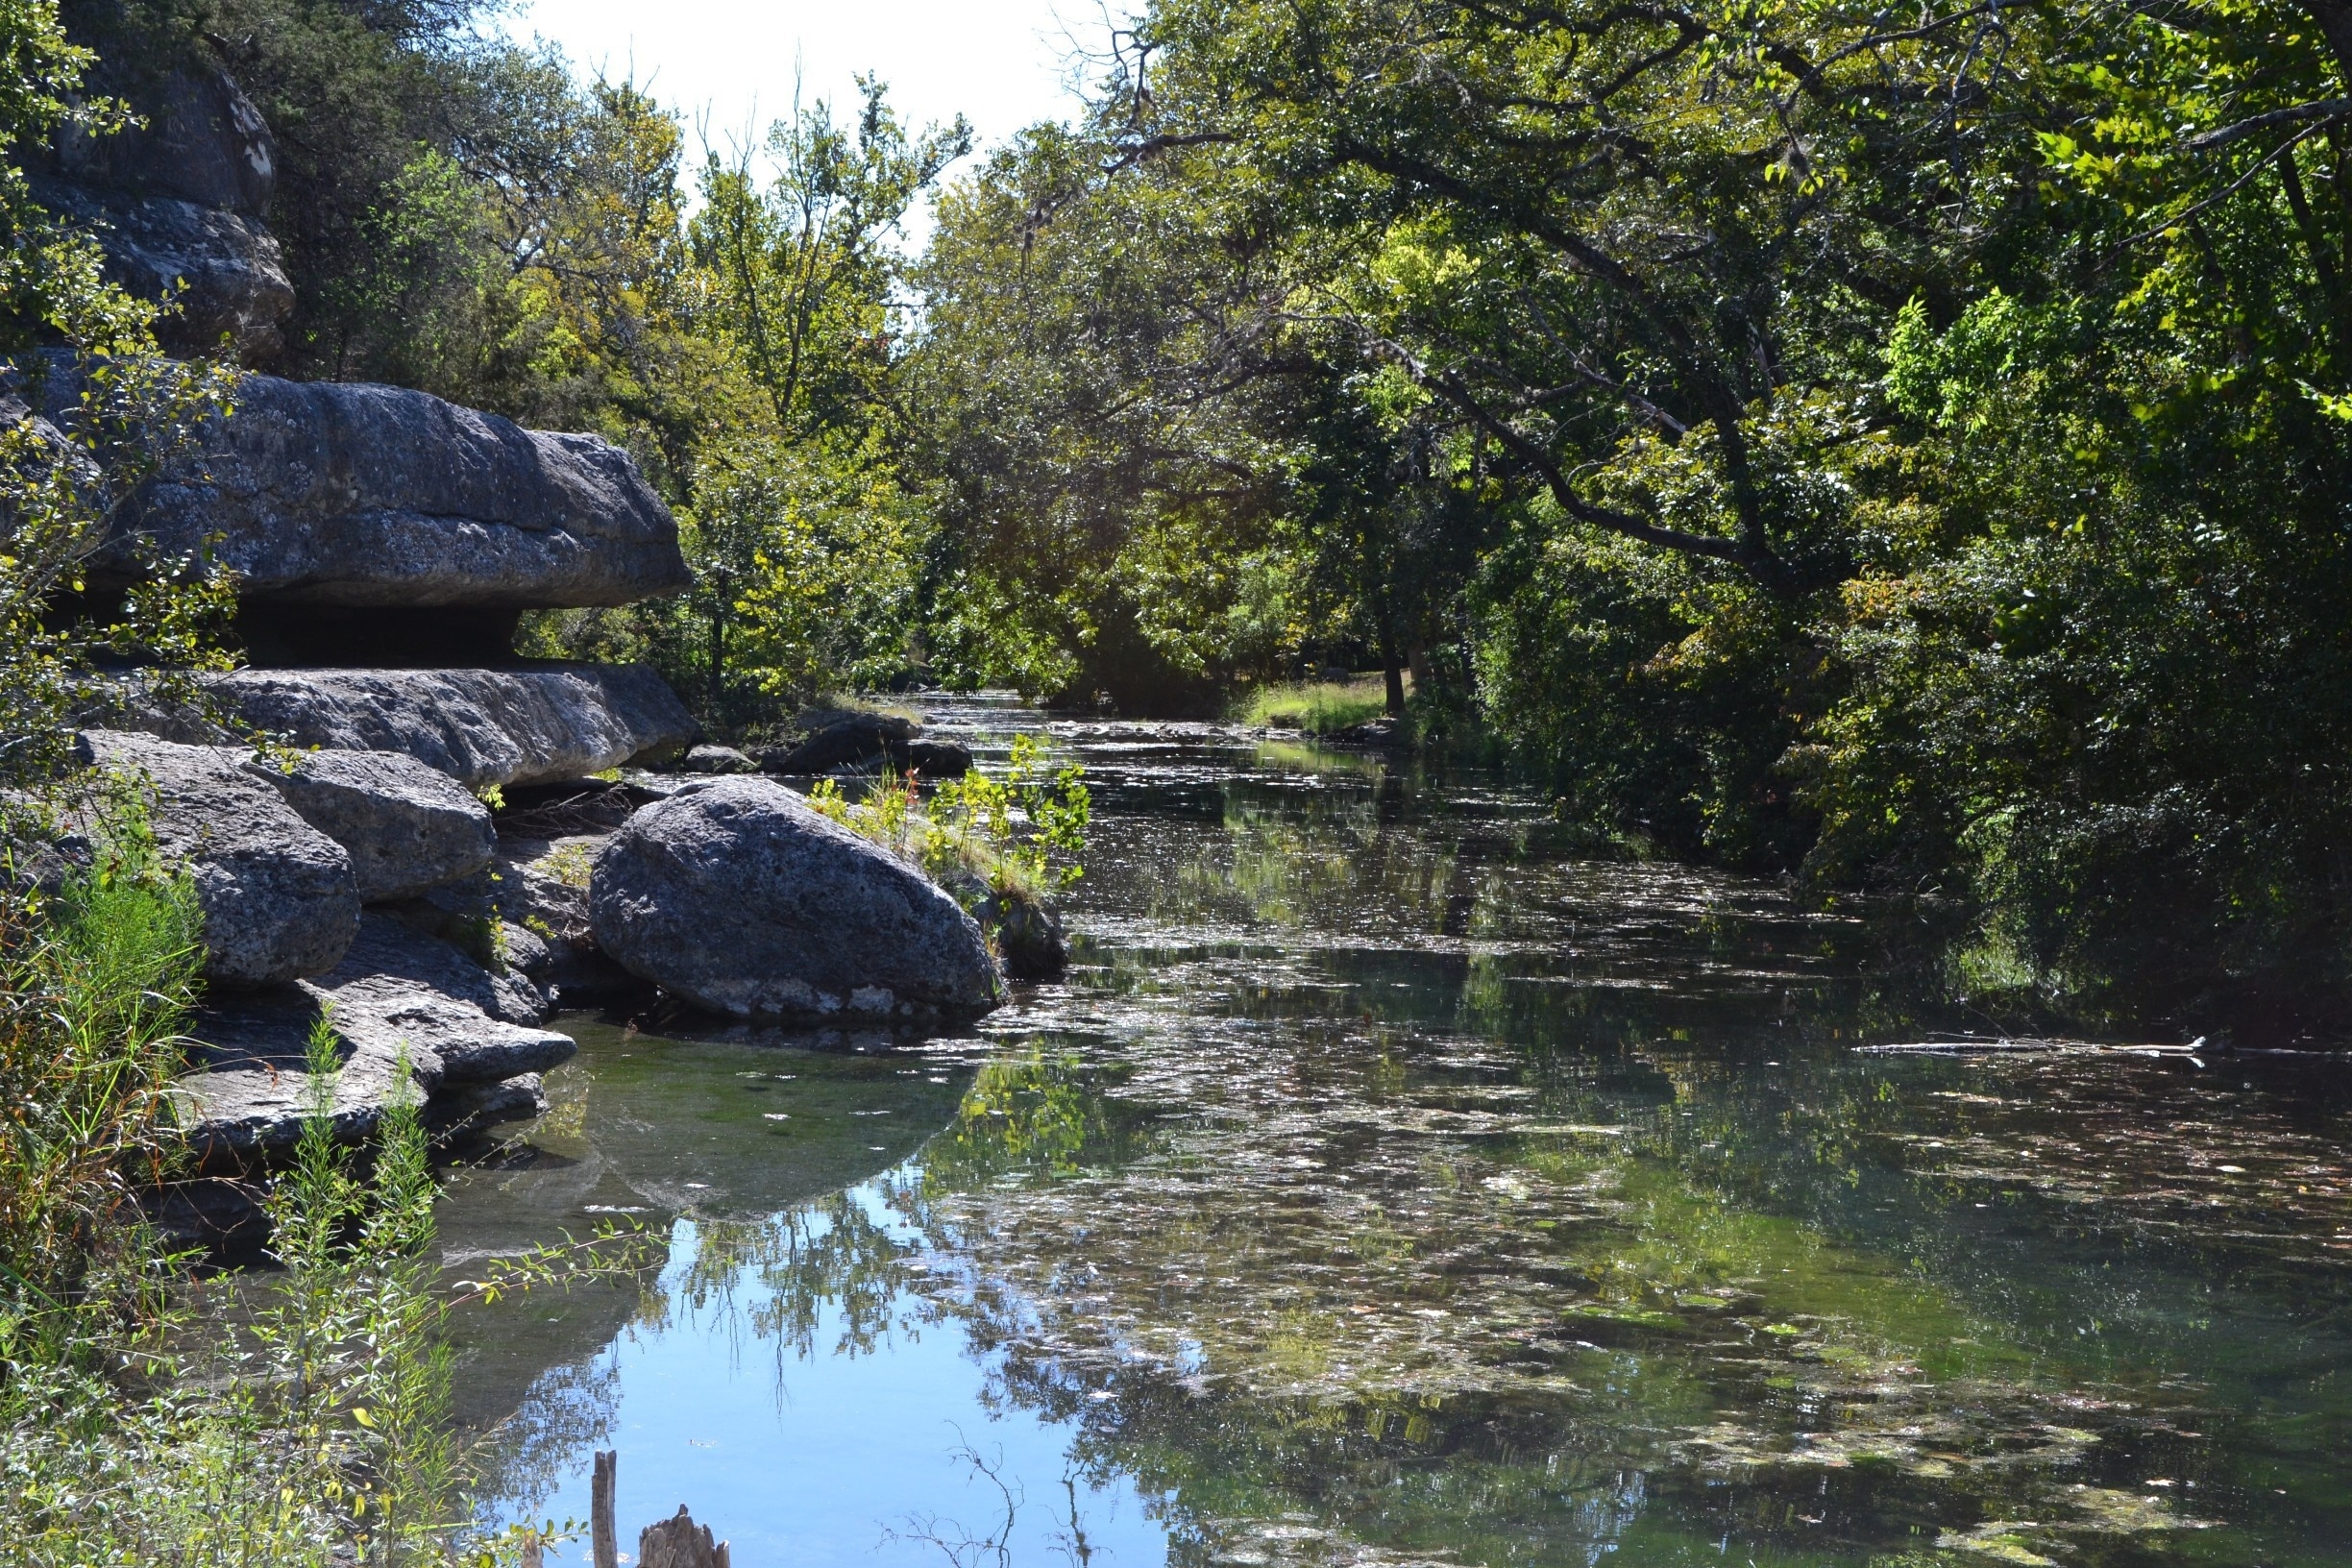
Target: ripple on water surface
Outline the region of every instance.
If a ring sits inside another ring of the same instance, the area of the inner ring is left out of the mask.
[[[660,1039],[581,1019],[582,1057],[551,1080],[551,1115],[453,1185],[444,1225],[453,1263],[633,1213],[668,1241],[645,1290],[586,1289],[475,1313],[459,1350],[465,1415],[491,1435],[493,1508],[506,1516],[583,1514],[589,1451],[619,1448],[625,1530],[688,1503],[750,1562],[1697,1563],[2352,1563],[2352,1216],[2346,1095],[2319,1066],[2050,1045],[2001,1053],[1857,1050],[1939,1038],[1867,920],[1798,909],[1770,889],[1679,867],[1576,859],[1539,803],[1483,777],[1439,777],[1202,725],[1056,725],[1096,785],[1096,838],[1074,915],[1088,940],[1066,986],[1036,989],[968,1039]],[[968,701],[938,715],[989,748],[1024,716]]]

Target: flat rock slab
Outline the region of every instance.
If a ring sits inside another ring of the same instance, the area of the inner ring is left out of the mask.
[[[174,1091],[181,1128],[206,1164],[236,1163],[291,1148],[317,1092],[306,1067],[308,1039],[330,998],[316,988],[295,985],[205,1010],[191,1024],[193,1069],[180,1079]],[[339,1016],[332,1022],[343,1043],[328,1109],[337,1139],[354,1142],[375,1132],[390,1105],[419,1105],[442,1082],[442,1064],[429,1048]]]
[[[479,1007],[396,973],[373,972],[345,977],[338,971],[333,985],[302,982],[242,996],[202,1012],[188,1032],[195,1041],[190,1070],[175,1086],[180,1124],[202,1160],[209,1165],[248,1164],[284,1151],[296,1141],[316,1091],[306,1066],[309,1033],[324,1016],[337,1035],[340,1066],[333,1082],[330,1113],[337,1139],[355,1141],[375,1133],[388,1108],[406,1100],[437,1123],[452,1115],[477,1115],[478,1089],[551,1068],[576,1054],[576,1041],[558,1033],[509,1024],[488,1017]]]
[[[361,902],[347,851],[299,817],[273,787],[244,771],[241,749],[176,745],[148,736],[93,729],[84,735],[97,764],[142,781],[158,848],[167,862],[187,867],[203,915],[208,977],[234,985],[269,984],[323,972],[339,963],[357,931]]]
[[[980,930],[953,898],[919,870],[814,812],[794,793],[766,778],[727,777],[696,782],[637,812],[599,851],[591,874],[588,909],[600,948],[626,968],[705,1010],[757,1021],[793,1022],[975,1017],[1000,1001],[1000,979]]]
[[[489,808],[449,775],[407,754],[393,751],[320,750],[301,754],[282,767],[268,757],[247,762],[246,770],[275,789],[306,821],[343,846],[351,860],[353,875],[363,902],[405,898],[487,868],[496,853],[497,838]]]
[[[341,963],[315,982],[321,989],[339,995],[343,987],[374,981],[396,981],[469,1004],[493,1019],[531,1029],[546,1022],[550,1011],[543,993],[521,972],[495,972],[453,945],[383,910],[367,910],[362,916],[358,933]]]
[[[476,792],[489,787],[583,778],[638,758],[663,758],[685,748],[697,735],[696,722],[664,681],[649,668],[633,665],[551,664],[505,670],[362,669],[243,670],[205,678],[204,688],[227,720],[304,747],[355,751],[391,751],[413,757]],[[113,724],[191,742],[222,739],[224,732],[207,717],[167,708],[127,689]]]
[[[235,391],[233,411],[201,441],[202,461],[171,465],[134,495],[89,569],[100,581],[134,579],[143,572],[142,544],[170,556],[189,555],[215,538],[215,558],[238,575],[243,597],[310,605],[535,607],[618,605],[682,590],[690,583],[673,516],[625,452],[597,436],[528,431],[503,418],[393,386],[245,377]],[[63,423],[75,404],[71,377],[50,376],[43,387],[40,411]]]

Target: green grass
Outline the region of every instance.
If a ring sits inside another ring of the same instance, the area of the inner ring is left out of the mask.
[[[1332,733],[1383,716],[1386,710],[1384,677],[1377,674],[1355,676],[1346,681],[1271,684],[1251,687],[1239,695],[1230,715],[1235,723],[1261,727],[1299,729],[1315,735]]]

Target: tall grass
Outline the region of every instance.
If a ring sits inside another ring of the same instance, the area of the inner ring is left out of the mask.
[[[20,899],[0,913],[0,1563],[38,1568],[143,1564],[325,1568],[327,1564],[494,1563],[521,1556],[523,1534],[478,1534],[449,1421],[449,1368],[441,1330],[454,1305],[576,1276],[633,1270],[636,1255],[604,1251],[610,1233],[503,1263],[489,1280],[444,1288],[433,1255],[435,1185],[418,1105],[393,1104],[368,1156],[336,1143],[331,1114],[340,1043],[324,1017],[310,1039],[310,1103],[291,1164],[271,1186],[272,1272],[203,1286],[142,1219],[137,1196],[184,1161],[169,1111],[183,1026],[195,1000],[201,954],[198,912],[186,878],[159,870],[135,816],[113,824],[101,864],[46,899]]]
[[[178,1034],[194,996],[201,958],[197,906],[187,879],[160,871],[135,814],[110,839],[112,847],[94,869],[72,878],[51,898],[20,897],[0,902],[0,1376],[23,1361],[62,1364],[145,1324],[158,1310],[153,1247],[136,1202],[136,1188],[166,1174],[167,1096],[179,1058]]]
[[[1384,677],[1376,674],[1356,677],[1344,682],[1329,681],[1259,685],[1248,688],[1237,697],[1229,715],[1234,723],[1262,727],[1297,729],[1315,734],[1329,734],[1382,717],[1386,710]]]

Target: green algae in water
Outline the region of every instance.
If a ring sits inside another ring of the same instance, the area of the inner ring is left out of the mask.
[[[1258,752],[1209,730],[1097,728],[1074,739],[1099,789],[1079,969],[965,1041],[722,1062],[744,1044],[603,1041],[580,1074],[610,1108],[564,1157],[615,1169],[636,1205],[693,1216],[693,1246],[630,1334],[723,1321],[781,1390],[814,1359],[886,1360],[909,1333],[950,1337],[985,1375],[979,1401],[929,1411],[980,1431],[1020,1419],[1065,1433],[1072,1473],[1132,1485],[1175,1560],[1207,1563],[2197,1563],[2352,1561],[2352,1405],[2345,1395],[2352,1218],[2343,1093],[2324,1081],[2119,1057],[1880,1058],[1851,1048],[1944,1024],[1906,999],[1868,924],[1688,869],[1568,859],[1537,803],[1477,778],[1432,782],[1299,747]],[[756,1111],[707,1087],[712,1075],[766,1071]],[[853,1101],[881,1083],[901,1086],[885,1117]]]

